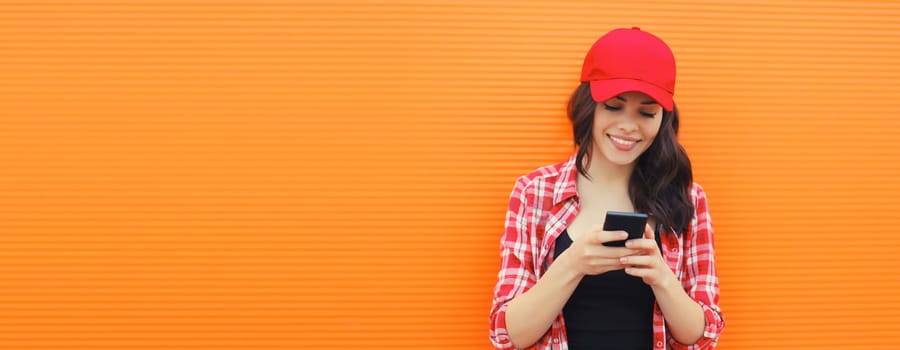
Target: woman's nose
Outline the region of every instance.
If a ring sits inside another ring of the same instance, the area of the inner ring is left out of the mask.
[[[638,127],[638,124],[630,118],[626,118],[626,119],[619,122],[617,126],[620,131],[628,133],[636,131]]]

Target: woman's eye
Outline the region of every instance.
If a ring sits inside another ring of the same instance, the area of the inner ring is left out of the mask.
[[[655,115],[657,114],[653,113],[640,112],[641,115],[645,117],[651,118],[655,117]]]
[[[611,111],[617,111],[621,110],[622,107],[617,107],[611,106],[607,104],[603,103],[605,109]]]

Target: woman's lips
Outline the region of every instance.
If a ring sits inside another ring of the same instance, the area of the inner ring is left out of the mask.
[[[621,151],[629,151],[635,148],[637,144],[640,140],[639,140],[611,135],[607,135],[610,140],[612,145],[617,149]]]

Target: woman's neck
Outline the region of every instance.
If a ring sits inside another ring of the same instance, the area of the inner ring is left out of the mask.
[[[611,163],[605,158],[601,156],[597,157],[596,156],[591,159],[590,165],[587,172],[590,177],[590,181],[595,187],[612,188],[623,188],[627,189],[630,178],[635,165],[634,163],[623,165]]]
[[[576,185],[577,192],[584,209],[606,211],[612,210],[621,211],[632,211],[633,204],[631,203],[629,191],[629,180],[633,166],[629,165],[625,166],[609,163],[607,159],[592,159],[587,171],[589,178],[579,174]]]

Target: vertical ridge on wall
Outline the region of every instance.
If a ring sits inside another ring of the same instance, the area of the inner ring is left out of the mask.
[[[514,6],[498,1],[435,2],[393,1],[290,2],[229,0],[212,3],[201,1],[8,1],[0,5],[0,161],[0,348],[19,349],[217,349],[353,347],[395,349],[423,347],[487,348],[487,314],[498,265],[497,249],[507,197],[516,177],[542,165],[564,160],[572,150],[564,103],[576,84],[583,54],[597,36],[612,28],[638,26],[662,36],[675,50],[679,70],[677,101],[682,114],[682,141],[692,158],[696,178],[710,195],[727,327],[720,346],[729,349],[894,348],[900,329],[896,276],[900,241],[889,232],[900,224],[897,154],[900,67],[900,4],[826,1],[736,3],[707,1],[618,3],[527,1]]]

